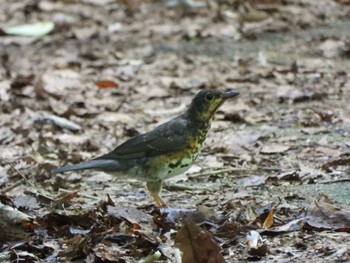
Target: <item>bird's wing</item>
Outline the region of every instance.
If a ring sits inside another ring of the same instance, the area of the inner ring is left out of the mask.
[[[100,157],[95,159],[130,159],[135,158],[150,157],[154,156],[184,149],[188,146],[188,142],[186,132],[188,124],[187,120],[180,117],[172,120],[161,125],[155,129],[151,131],[144,134],[139,135],[123,143],[111,152]]]

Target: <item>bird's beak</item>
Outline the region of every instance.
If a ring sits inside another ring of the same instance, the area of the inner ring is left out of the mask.
[[[233,91],[227,91],[229,92],[224,92],[223,95],[223,97],[225,100],[236,96],[239,95],[239,92]]]

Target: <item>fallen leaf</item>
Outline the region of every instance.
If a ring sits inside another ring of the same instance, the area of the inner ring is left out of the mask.
[[[120,123],[127,124],[131,122],[132,122],[133,118],[130,117],[130,114],[114,112],[108,112],[104,111],[96,117],[96,119],[102,122],[107,123]]]
[[[273,208],[269,211],[268,215],[265,220],[263,224],[263,228],[271,228],[272,224],[273,226],[274,220],[273,218],[274,214],[274,208]]]
[[[346,211],[337,206],[335,206],[328,196],[320,193],[320,197],[311,204],[306,211],[306,222],[309,227],[321,230],[327,229],[327,230],[350,231],[350,211]]]
[[[272,154],[283,153],[289,150],[290,148],[289,146],[277,144],[273,144],[271,145],[264,145],[261,150],[260,152],[264,154]]]
[[[339,166],[349,166],[350,162],[350,154],[348,153],[343,153],[345,154],[341,154],[339,157],[333,158],[322,165],[322,169],[329,172],[330,170],[331,172],[331,168],[335,168]]]
[[[41,36],[45,35],[51,32],[54,28],[54,23],[50,21],[44,21],[46,22],[41,22],[30,24],[26,24],[14,26],[3,27],[2,30],[7,34],[11,35],[28,36],[30,37]]]
[[[99,81],[95,83],[97,87],[101,89],[114,88],[118,88],[119,86],[119,84],[113,81],[109,80],[101,80],[103,81]]]
[[[0,242],[6,242],[23,239],[24,238],[31,234],[32,230],[33,222],[33,218],[28,215],[9,206],[0,204]]]
[[[266,182],[267,178],[267,177],[263,175],[259,176],[255,175],[253,175],[246,178],[241,179],[242,183],[244,187],[249,187],[262,185]]]
[[[16,207],[18,208],[35,209],[40,208],[39,204],[38,203],[36,198],[32,196],[23,194],[21,194],[16,197],[13,202]]]
[[[107,206],[108,214],[112,216],[120,219],[124,219],[133,224],[145,225],[146,224],[152,226],[154,225],[153,220],[151,216],[138,209],[130,207],[121,207]]]
[[[282,86],[277,89],[277,97],[279,97],[282,102],[286,99],[295,102],[301,102],[311,100],[320,100],[326,96],[326,94],[322,92],[316,92],[316,90],[300,89],[298,89],[293,86]]]
[[[278,180],[295,181],[300,181],[300,177],[298,171],[296,170],[292,170],[290,171],[284,172],[280,174],[277,175]]]
[[[267,244],[263,244],[257,248],[252,248],[248,250],[248,252],[250,255],[255,256],[262,257],[267,255],[270,251]]]
[[[88,135],[82,135],[64,134],[57,134],[59,135],[55,135],[53,138],[59,142],[65,144],[70,144],[81,145],[88,142],[90,140]]]
[[[185,219],[181,228],[177,233],[175,237],[175,246],[180,249],[183,253],[182,258],[182,262],[201,263],[205,263],[209,262],[214,263],[220,263],[224,262],[223,256],[221,254],[221,248],[213,241],[211,233],[203,229],[197,225]]]
[[[320,54],[327,58],[331,58],[340,56],[345,50],[345,43],[342,41],[338,41],[330,39],[328,39],[318,46],[318,50]]]
[[[7,144],[14,140],[16,135],[9,127],[1,127],[0,130],[0,143],[3,144]]]
[[[272,234],[290,232],[299,231],[303,228],[305,221],[303,218],[301,218],[289,222],[281,226],[275,227],[268,229],[262,231],[261,233],[268,234]]]
[[[80,75],[72,69],[66,68],[68,69],[47,70],[42,74],[37,76],[34,82],[34,93],[40,98],[46,98],[50,96],[59,99],[69,94],[70,90],[74,89],[74,87],[79,87],[84,85],[80,78]]]
[[[64,240],[63,242],[66,246],[65,250],[62,253],[62,255],[67,256],[72,256],[76,257],[80,255],[84,255],[84,247],[87,243],[88,242],[88,238],[82,235],[74,235],[73,237],[67,240]]]

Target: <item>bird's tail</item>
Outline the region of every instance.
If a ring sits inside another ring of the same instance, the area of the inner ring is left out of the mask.
[[[115,160],[99,159],[89,161],[73,165],[69,165],[62,167],[57,168],[52,170],[53,173],[63,173],[68,171],[83,170],[92,169],[106,171],[111,171],[116,170],[120,167],[119,162]]]

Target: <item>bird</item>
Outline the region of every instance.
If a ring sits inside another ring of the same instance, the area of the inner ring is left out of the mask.
[[[236,91],[222,91],[211,89],[209,90],[201,90],[196,94],[187,108],[182,114],[162,124],[150,131],[136,136],[124,142],[108,153],[88,161],[76,164],[65,166],[51,170],[54,173],[62,173],[70,171],[83,170],[97,170],[120,177],[133,178],[146,182],[147,189],[154,200],[157,207],[168,207],[160,196],[164,180],[183,173],[188,170],[197,158],[201,150],[204,141],[210,128],[212,120],[219,107],[227,100],[240,94]]]

